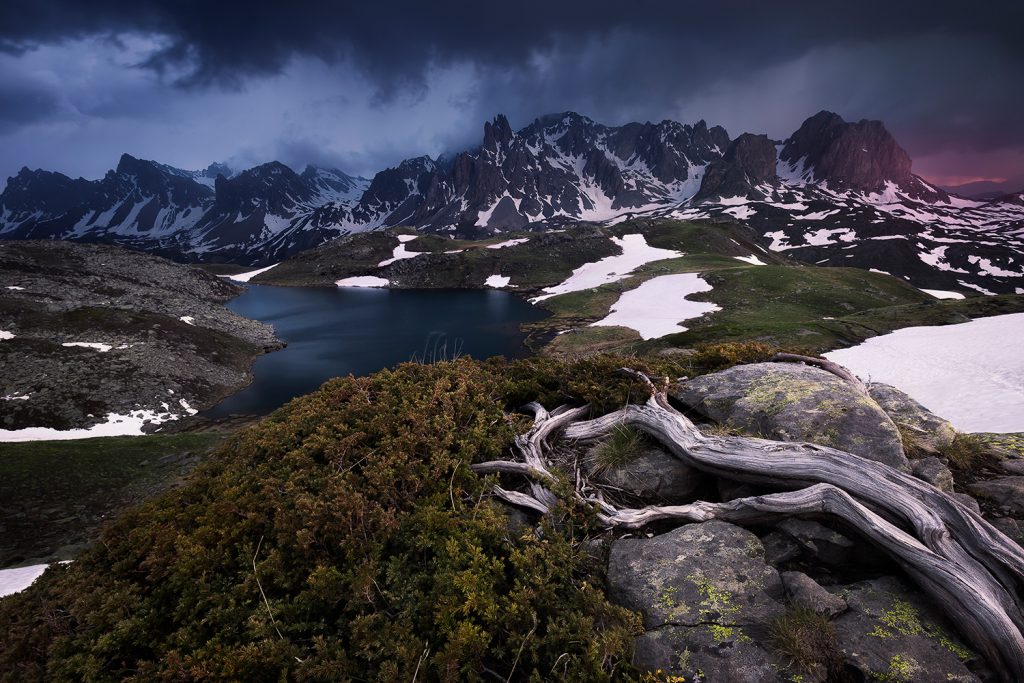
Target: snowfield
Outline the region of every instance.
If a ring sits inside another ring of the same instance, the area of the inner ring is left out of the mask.
[[[388,279],[375,276],[355,276],[336,281],[336,286],[341,287],[379,288],[385,288],[390,286],[390,282]]]
[[[233,275],[221,276],[237,282],[242,282],[246,283],[250,281],[252,277],[270,270],[279,264],[274,264],[260,269],[259,269]]]
[[[713,288],[696,273],[687,273],[661,276],[648,280],[635,289],[624,292],[611,308],[609,315],[590,326],[621,326],[636,330],[645,341],[679,332],[688,330],[678,322],[699,317],[710,312],[721,310],[715,303],[691,301],[685,297],[696,293],[709,291]]]
[[[544,294],[529,300],[532,304],[562,294],[590,289],[625,278],[636,269],[650,262],[684,256],[682,252],[651,247],[642,234],[629,234],[620,238],[612,237],[611,240],[622,249],[623,254],[606,257],[596,262],[585,264],[574,270],[568,279],[560,284],[543,289]]]
[[[951,421],[958,430],[968,432],[1024,432],[1024,355],[1013,341],[1024,338],[1024,312],[978,319],[956,325],[907,328],[869,339],[855,347],[829,352],[825,356],[857,373],[862,379],[890,384],[904,391],[935,413]]]

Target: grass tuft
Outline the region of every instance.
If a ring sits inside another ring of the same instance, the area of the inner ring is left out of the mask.
[[[940,451],[940,455],[948,460],[952,468],[964,471],[974,470],[993,463],[998,458],[992,450],[986,447],[985,443],[975,435],[958,432],[953,442]]]
[[[771,642],[778,653],[790,661],[792,667],[802,672],[810,672],[823,669],[827,672],[832,672],[839,668],[843,660],[843,655],[839,646],[835,628],[826,618],[807,608],[798,607],[787,610],[786,614],[773,623],[771,629]]]
[[[638,430],[628,425],[616,425],[604,440],[600,442],[593,452],[593,464],[596,471],[601,472],[621,467],[633,461],[646,446],[647,442],[646,436]]]

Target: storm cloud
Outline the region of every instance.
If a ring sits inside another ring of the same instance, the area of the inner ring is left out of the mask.
[[[483,121],[502,111],[518,126],[548,112],[574,110],[606,123],[669,119],[723,124],[733,136],[748,130],[785,138],[806,117],[826,107],[849,119],[882,118],[915,159],[915,169],[936,180],[1002,178],[1024,185],[1024,88],[1024,42],[1018,38],[1024,10],[1019,2],[988,3],[983,11],[963,3],[819,2],[756,3],[622,2],[412,3],[265,2],[17,1],[0,5],[0,176],[27,164],[96,177],[124,151],[192,168],[227,159],[241,165],[277,158],[294,166],[318,162],[365,175],[408,156],[440,153],[478,144]]]

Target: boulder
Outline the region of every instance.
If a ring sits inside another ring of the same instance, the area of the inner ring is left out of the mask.
[[[958,492],[954,492],[949,495],[955,498],[961,503],[976,513],[981,514],[980,506],[977,500],[969,494]]]
[[[709,482],[707,476],[682,462],[661,448],[653,445],[646,445],[635,457],[624,463],[604,468],[596,467],[593,449],[583,460],[585,468],[595,481],[622,489],[632,494],[658,502],[677,503],[691,502],[698,490]]]
[[[873,399],[861,393],[849,383],[824,370],[806,365],[785,363],[757,363],[739,366],[677,384],[670,393],[676,400],[715,421],[747,432],[785,441],[805,441],[833,447],[904,470],[909,469],[896,425]]]
[[[809,609],[826,618],[831,618],[847,610],[848,606],[842,598],[828,591],[807,575],[801,572],[789,571],[781,573],[781,580],[792,604]]]
[[[683,526],[665,534],[645,539],[622,539],[612,543],[608,569],[608,596],[615,602],[642,614],[646,633],[637,638],[635,656],[637,666],[652,671],[658,669],[693,681],[702,672],[700,680],[747,681],[779,680],[780,663],[765,642],[770,624],[784,613],[782,584],[778,572],[764,561],[764,549],[755,534],[728,523],[715,520]]]
[[[969,488],[972,494],[978,497],[986,499],[1015,517],[1024,517],[1024,476],[1007,476],[974,482]]]
[[[778,523],[775,527],[788,536],[807,553],[824,565],[835,567],[848,565],[857,553],[858,547],[854,542],[842,534],[815,521],[792,518],[788,518]]]
[[[938,457],[933,456],[930,456],[911,461],[911,469],[914,476],[932,485],[941,490],[949,492],[952,491],[954,482],[952,473],[949,469]]]
[[[772,531],[761,538],[765,551],[765,557],[767,562],[772,565],[776,566],[794,559],[800,556],[802,551],[801,546],[788,535],[778,531]]]
[[[934,414],[911,397],[898,389],[884,383],[872,383],[869,387],[869,394],[897,425],[910,435],[919,452],[924,455],[936,455],[951,444],[956,436],[956,430],[949,421]]]
[[[980,680],[963,665],[976,657],[959,639],[951,627],[919,591],[893,577],[878,578],[831,590],[844,598],[849,609],[831,622],[836,628],[839,645],[847,660],[847,667],[859,672],[862,680],[874,680],[929,683],[933,681],[949,681],[972,682]]]

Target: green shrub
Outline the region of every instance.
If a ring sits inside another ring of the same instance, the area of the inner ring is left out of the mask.
[[[695,353],[688,357],[693,366],[695,373],[706,373],[725,369],[741,363],[751,363],[768,361],[780,350],[770,344],[755,342],[731,342],[700,344],[695,347]]]

